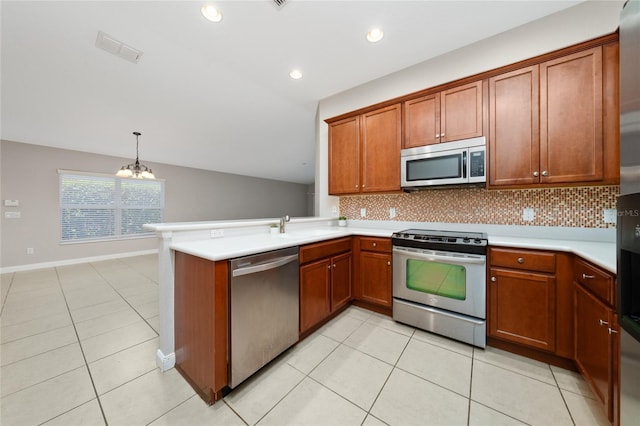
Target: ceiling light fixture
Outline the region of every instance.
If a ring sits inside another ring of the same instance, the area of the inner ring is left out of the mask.
[[[142,134],[139,132],[132,132],[136,137],[136,158],[135,163],[130,164],[126,166],[122,166],[120,170],[116,174],[116,176],[124,178],[149,179],[156,179],[151,169],[139,163],[138,152],[138,137]]]
[[[222,15],[221,11],[214,6],[212,5],[203,5],[201,8],[201,12],[205,18],[212,22],[220,22],[222,19]]]
[[[298,69],[293,69],[289,74],[292,79],[301,79],[303,75],[302,72]]]
[[[374,43],[379,42],[384,36],[384,32],[379,28],[373,28],[368,32],[366,37],[369,42]]]

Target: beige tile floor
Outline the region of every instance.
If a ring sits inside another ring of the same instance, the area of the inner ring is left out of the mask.
[[[151,255],[2,275],[2,296],[0,366],[2,425],[246,425],[516,425],[604,425],[608,423],[582,378],[577,374],[491,348],[482,350],[394,322],[387,317],[352,307],[304,341],[288,351],[213,406],[206,406],[174,368],[162,374],[155,366],[155,351],[158,345],[157,260]]]

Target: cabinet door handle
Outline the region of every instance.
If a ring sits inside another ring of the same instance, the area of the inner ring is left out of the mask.
[[[599,325],[604,326],[608,325],[610,324],[606,321],[601,319],[599,321]]]
[[[534,177],[538,177],[539,176],[539,172],[538,171],[534,171],[533,174]]]
[[[388,261],[387,264],[389,266],[391,266],[391,261]]]
[[[333,264],[333,268],[335,269],[336,268],[336,264]]]
[[[330,265],[328,265],[328,269],[331,270],[332,266]]]
[[[549,175],[548,170],[547,172],[546,170],[542,172],[542,176],[547,176]]]
[[[525,263],[524,262],[524,258],[520,257],[518,259],[517,257],[517,262],[521,264]]]
[[[441,137],[445,137],[445,133],[441,133],[440,136]]]
[[[356,183],[355,188],[359,188],[359,185],[357,184]]]
[[[435,138],[439,138],[440,136],[440,134],[436,134],[435,137]]]
[[[608,328],[608,333],[611,334],[617,334],[618,332],[618,331],[611,328]]]
[[[583,273],[582,276],[583,279],[594,279],[595,277],[594,275],[590,275]]]
[[[492,282],[496,282],[497,280],[498,279],[494,276],[492,276],[491,279]]]

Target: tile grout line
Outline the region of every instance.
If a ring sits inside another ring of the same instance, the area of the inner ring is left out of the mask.
[[[415,327],[409,338],[405,344],[403,349],[396,360],[396,361],[392,366],[392,368],[373,401],[373,402],[367,411],[367,415],[363,421],[363,425],[368,415],[370,415],[386,424],[388,424],[371,413],[372,408],[374,407],[380,396],[385,386],[387,385],[388,381],[396,368],[402,371],[405,371],[397,367],[399,361],[406,350],[413,337],[415,333]]]
[[[136,312],[136,314],[156,333],[157,337],[159,334],[143,316],[138,311],[111,283],[103,274],[103,273],[94,266],[93,263],[89,263],[92,269],[94,269],[99,276],[110,286],[127,305]],[[120,262],[128,268],[132,270],[132,267],[121,261]]]
[[[9,283],[9,288],[7,289],[6,296],[2,302],[2,306],[0,308],[0,317],[1,319],[3,312],[4,314],[4,308],[10,293],[11,289],[13,286],[14,279],[15,277],[15,273],[11,273],[11,279]]]
[[[359,408],[358,406],[351,401],[327,387],[310,376],[313,371],[343,344],[343,343],[321,333],[320,330],[326,326],[326,324],[312,334],[318,333],[326,338],[339,344],[323,358],[307,374],[285,361],[286,364],[297,371],[304,374],[304,377],[270,408],[264,415],[260,417],[256,423],[257,424],[263,419],[272,411],[290,394],[307,378],[315,382]],[[234,410],[232,411],[241,418],[241,420],[248,424],[242,416]],[[364,321],[355,329],[357,330],[365,321]],[[310,335],[306,338],[312,337]]]
[[[85,367],[89,376],[91,383],[102,417],[104,421],[105,425],[109,425],[100,399],[98,394],[92,374],[87,361],[86,356],[79,337],[78,334],[75,323],[72,317],[72,324],[85,365]],[[71,311],[68,304],[64,290],[61,284],[58,268],[54,268],[55,270],[58,285],[65,301],[70,317],[71,315]]]
[[[553,370],[549,364],[548,366],[557,388],[564,405],[574,426],[576,425],[576,422],[572,414],[561,388],[553,371]]]

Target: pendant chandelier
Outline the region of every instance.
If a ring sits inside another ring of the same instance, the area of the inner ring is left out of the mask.
[[[136,158],[135,163],[132,163],[126,166],[122,166],[120,170],[116,174],[116,176],[124,178],[149,179],[156,179],[151,169],[144,165],[139,162],[138,148],[139,144],[138,141],[138,137],[142,134],[139,132],[132,132],[136,137]]]

